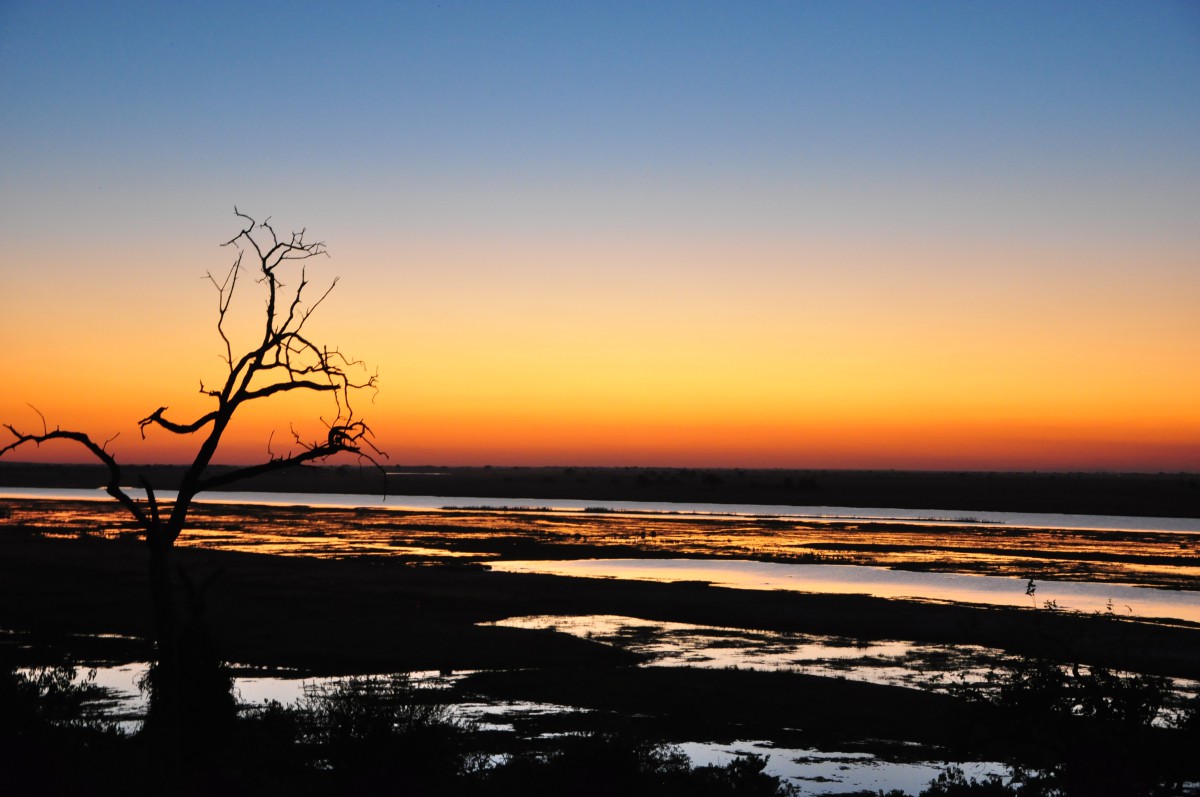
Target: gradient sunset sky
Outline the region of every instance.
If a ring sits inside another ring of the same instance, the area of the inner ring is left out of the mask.
[[[1193,2],[676,2],[70,3],[9,0],[0,5],[0,334],[4,342],[0,420],[38,431],[37,406],[52,424],[91,432],[127,462],[187,461],[197,442],[157,431],[140,441],[135,422],[162,404],[180,418],[207,408],[196,387],[221,377],[214,291],[201,277],[228,269],[238,208],[327,242],[332,258],[315,263],[315,279],[343,278],[312,324],[313,336],[379,367],[382,391],[359,406],[395,464],[566,464],[1200,471],[1200,4]],[[243,418],[217,458],[229,463],[263,458],[269,434],[312,429],[326,406],[281,403]],[[86,453],[66,444],[14,457],[84,461]]]

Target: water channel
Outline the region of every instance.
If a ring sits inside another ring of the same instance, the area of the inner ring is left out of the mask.
[[[548,512],[582,512],[599,510],[657,515],[666,514],[802,518],[815,521],[865,520],[920,525],[950,524],[960,526],[1000,524],[1013,527],[1076,530],[1200,532],[1200,518],[1170,518],[1044,513],[1031,513],[922,509],[623,501],[522,498],[453,497],[400,495],[390,496],[341,494],[238,491],[212,491],[195,498],[196,503],[292,506],[308,506],[316,508],[422,510],[486,508],[537,510]],[[0,487],[0,499],[11,498],[62,500],[112,500],[102,489]],[[144,490],[129,486],[126,490],[134,498],[145,499]],[[166,502],[175,498],[171,491],[157,491],[158,500]]]
[[[873,595],[877,597],[1027,607],[1031,610],[1109,613],[1140,620],[1200,622],[1200,591],[1150,588],[1115,582],[1040,580],[949,572],[930,572],[855,565],[696,558],[508,560],[487,553],[483,559],[492,570],[581,577],[703,582],[722,587]],[[965,646],[926,645],[896,640],[866,642],[809,635],[728,629],[601,615],[581,617],[513,617],[496,624],[569,633],[646,654],[649,666],[726,667],[778,669],[923,689],[948,690],[983,679],[990,667],[1006,660],[1001,651]],[[802,519],[819,527],[859,520],[898,527],[1031,528],[1132,534],[1140,545],[1159,532],[1187,535],[1200,532],[1200,519],[1141,518],[1004,513],[920,510],[511,499],[228,492],[206,494],[203,504],[461,512],[472,510],[564,517],[627,515],[636,519],[686,516]],[[679,746],[697,763],[723,763],[741,751],[770,756],[769,772],[789,778],[808,794],[899,788],[915,794],[940,772],[942,763],[912,755],[893,757],[856,749],[828,750],[776,746],[764,740],[715,741],[695,738]],[[453,698],[458,715],[484,729],[519,733],[534,718],[554,717],[581,710],[563,706],[481,700],[457,692]],[[115,715],[123,717],[127,728],[136,727],[143,709],[136,682],[145,673],[145,663],[123,662],[96,667],[95,683],[109,690]],[[293,704],[307,689],[326,681],[255,672],[236,676],[235,686],[247,706],[270,700]],[[0,498],[109,501],[101,490],[0,488]],[[424,686],[454,693],[455,683],[466,674],[415,673],[413,679]],[[1005,771],[997,762],[960,762],[970,776]],[[374,547],[403,554],[398,539],[382,536]],[[298,541],[288,537],[280,545],[296,548]],[[1175,537],[1192,549],[1193,537]],[[1195,692],[1197,684],[1180,683],[1181,688]],[[348,542],[329,538],[340,551]]]
[[[1030,582],[1022,579],[953,573],[916,571],[834,564],[800,564],[718,559],[584,559],[580,560],[490,561],[489,566],[496,571],[597,578],[634,579],[668,582],[704,582],[716,586],[742,589],[799,591],[841,594],[864,594],[876,597],[1008,606],[1027,606],[1034,609],[1116,614],[1125,617],[1200,622],[1200,592],[1169,590],[1110,583],[1047,581]]]

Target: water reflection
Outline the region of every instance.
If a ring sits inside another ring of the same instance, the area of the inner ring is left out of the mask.
[[[528,512],[483,510],[419,511],[204,505],[195,507],[179,545],[290,556],[337,558],[372,556],[415,562],[507,559],[564,559],[594,556],[753,559],[798,564],[846,564],[959,572],[1063,581],[1122,582],[1193,590],[1200,584],[1200,535],[1174,532],[1110,532],[1020,528],[982,524],[970,526],[818,521],[795,518]],[[6,501],[3,529],[57,537],[137,538],[140,532],[120,507],[107,501]]]
[[[887,523],[971,526],[995,524],[1028,528],[1115,531],[1143,531],[1200,532],[1200,519],[1049,513],[1035,513],[923,509],[711,503],[518,498],[489,498],[465,497],[240,491],[209,491],[195,498],[196,503],[256,506],[304,506],[320,508],[422,511],[444,509],[526,510],[553,513],[603,512],[653,515],[727,516],[801,518],[819,522],[857,520]],[[111,500],[101,489],[15,487],[0,487],[0,498],[35,498],[53,500]],[[127,494],[144,500],[144,491],[138,486],[125,486]],[[173,491],[158,490],[159,501],[168,502],[175,498]]]
[[[849,749],[789,748],[766,741],[717,742],[700,738],[677,744],[696,765],[726,763],[738,753],[754,753],[769,756],[767,771],[801,786],[804,794],[826,794],[900,788],[915,794],[940,772],[945,765],[933,758],[934,751],[915,746],[903,756]],[[475,731],[544,740],[582,730],[578,717],[594,713],[590,710],[551,703],[487,700],[454,691],[457,685],[470,673],[445,674],[435,671],[408,673],[411,682],[418,688],[443,692],[457,719],[471,723]],[[139,731],[146,704],[136,685],[148,668],[144,661],[95,669],[94,682],[109,691],[106,714],[128,733]],[[256,706],[270,700],[286,705],[299,702],[310,689],[331,686],[338,678],[265,677],[251,674],[234,678],[234,687],[243,706]],[[1004,773],[1004,765],[988,762],[967,762],[961,765],[970,774]],[[629,618],[609,618],[615,623]]]
[[[812,748],[781,748],[768,741],[744,740],[731,743],[685,743],[679,746],[695,764],[725,765],[738,755],[754,754],[768,757],[767,773],[784,777],[801,788],[801,794],[825,794],[874,793],[899,789],[909,794],[918,794],[944,769],[945,764],[930,761],[892,760],[876,755],[860,752],[824,751]],[[1004,776],[1009,768],[1000,762],[962,762],[957,764],[968,776],[982,779],[991,774]]]
[[[761,590],[786,590],[982,604],[1102,613],[1106,612],[1137,617],[1200,622],[1200,593],[1173,591],[1109,583],[1103,584],[1049,581],[1037,581],[1035,599],[1028,594],[1028,581],[1021,579],[947,573],[903,571],[861,566],[785,564],[755,561],[674,559],[586,559],[558,561],[501,561],[490,564],[494,570],[518,573],[539,573],[578,577],[636,579],[670,582],[687,581],[707,582],[716,586]]]
[[[648,666],[785,670],[806,674],[837,677],[880,684],[949,691],[965,683],[982,683],[989,670],[1014,658],[997,649],[967,645],[942,645],[893,640],[867,642],[848,638],[792,632],[768,631],[647,620],[616,615],[538,615],[504,619],[491,625],[534,630],[551,630],[619,647],[649,657]]]

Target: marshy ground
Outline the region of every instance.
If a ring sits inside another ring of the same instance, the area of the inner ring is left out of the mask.
[[[972,524],[929,525],[763,518],[477,510],[420,512],[204,505],[196,508],[190,533],[180,540],[178,560],[195,578],[217,573],[208,598],[208,620],[226,660],[288,677],[417,671],[469,672],[442,695],[449,702],[555,704],[579,711],[507,715],[517,734],[492,734],[496,751],[562,733],[628,728],[667,742],[766,740],[780,749],[832,749],[902,760],[1013,761],[1030,756],[1030,738],[1010,715],[947,690],[879,683],[845,675],[850,669],[875,667],[865,646],[896,640],[960,651],[979,649],[1181,679],[1200,680],[1200,625],[1126,616],[1056,611],[1036,606],[1009,608],[824,594],[727,589],[704,583],[667,583],[492,572],[488,562],[517,559],[701,557],[866,565],[1067,580],[1109,581],[1188,590],[1197,587],[1197,534],[1163,532],[1069,532]],[[67,656],[85,665],[147,659],[150,621],[143,545],[119,509],[104,502],[4,500],[0,504],[0,627],[10,631],[8,649],[26,665],[39,665]],[[635,623],[684,624],[741,633],[833,638],[864,647],[862,661],[843,659],[843,670],[814,675],[797,668],[645,667],[647,648],[620,644],[620,634],[569,634],[511,620],[535,616],[628,618]],[[1177,734],[1157,726],[1137,741],[1189,767]],[[910,667],[938,669],[932,655]],[[947,680],[964,661],[944,662]]]

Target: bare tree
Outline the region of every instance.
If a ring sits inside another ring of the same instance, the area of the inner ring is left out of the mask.
[[[173,591],[171,556],[174,544],[184,529],[193,500],[200,493],[251,477],[342,454],[350,454],[378,467],[377,456],[385,456],[373,443],[371,430],[355,411],[351,400],[358,391],[376,389],[377,374],[368,373],[362,363],[309,339],[304,325],[337,284],[336,279],[312,302],[306,293],[309,285],[305,260],[327,254],[323,242],[307,242],[303,230],[281,240],[268,220],[261,223],[234,208],[244,227],[224,245],[238,248],[236,260],[221,281],[207,274],[218,295],[217,331],[223,344],[222,357],[228,372],[221,387],[209,388],[201,382],[200,391],[216,406],[190,421],[169,420],[166,407],[160,407],[138,422],[142,436],[155,427],[177,435],[200,435],[201,441],[191,464],[185,469],[174,500],[159,500],[152,485],[143,477],[144,499],[135,498],[122,485],[122,468],[108,448],[111,439],[97,444],[87,433],[48,427],[43,415],[41,432],[27,433],[5,423],[14,440],[0,449],[0,457],[25,445],[61,440],[77,442],[108,468],[107,492],[135,517],[149,550],[149,573],[157,659],[152,692],[152,716],[166,735],[176,737],[188,711],[186,693],[190,689],[188,651],[181,649],[181,632]],[[329,394],[332,418],[324,419],[325,437],[307,441],[292,430],[294,449],[286,455],[277,455],[268,448],[267,460],[255,465],[210,471],[209,467],[231,420],[242,406],[285,393]],[[252,271],[267,295],[260,339],[255,332],[252,349],[237,353],[227,325],[232,300],[245,271]],[[194,585],[181,570],[179,574],[193,604],[201,600]],[[297,280],[289,291],[283,282],[284,271]]]

